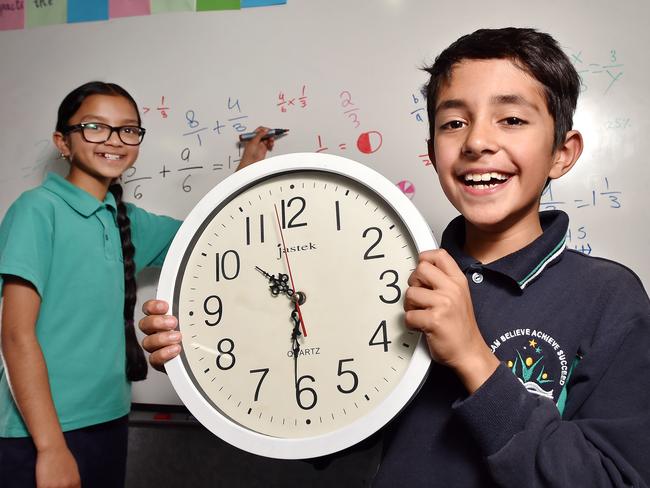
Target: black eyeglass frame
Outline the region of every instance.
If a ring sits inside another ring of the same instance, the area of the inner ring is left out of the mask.
[[[82,138],[87,142],[100,144],[109,140],[114,132],[117,132],[118,137],[123,144],[131,146],[137,146],[141,144],[146,133],[146,129],[139,126],[129,125],[114,127],[104,123],[96,122],[91,122],[87,123],[83,123],[67,126],[64,130],[64,135],[74,131],[81,131]],[[86,126],[93,126],[101,126],[109,128],[110,132],[106,139],[102,141],[89,141],[86,137],[84,131]],[[140,133],[140,138],[138,143],[130,143],[126,142],[122,139],[121,130],[127,128],[139,129]]]

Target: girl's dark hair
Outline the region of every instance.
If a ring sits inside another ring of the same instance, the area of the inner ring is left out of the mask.
[[[460,38],[443,51],[435,60],[433,65],[423,69],[430,74],[430,79],[423,90],[426,97],[431,139],[433,139],[435,128],[434,120],[438,93],[442,83],[450,81],[454,65],[464,60],[508,59],[537,80],[543,87],[548,109],[554,121],[555,129],[553,150],[562,145],[567,132],[572,129],[574,114],[580,89],[580,79],[573,65],[555,40],[550,35],[528,28],[519,28],[509,27],[500,29],[481,29]]]
[[[117,222],[120,234],[123,258],[125,294],[123,311],[126,355],[126,376],[129,381],[138,381],[146,378],[148,369],[144,354],[137,340],[134,325],[134,312],[137,289],[135,277],[135,248],[131,239],[130,221],[127,212],[126,206],[122,200],[122,186],[116,182],[110,185],[109,190],[114,196],[117,206]],[[77,88],[68,94],[61,103],[58,112],[56,131],[64,133],[69,121],[78,110],[85,99],[90,96],[95,95],[120,96],[127,99],[134,107],[138,118],[138,125],[142,124],[137,104],[130,94],[117,84],[97,81],[91,81]]]

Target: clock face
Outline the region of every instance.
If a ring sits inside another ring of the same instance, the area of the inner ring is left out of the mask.
[[[352,428],[384,404],[402,381],[418,350],[420,334],[407,329],[403,322],[403,298],[409,276],[417,264],[418,246],[408,228],[390,204],[373,189],[348,176],[316,168],[274,172],[251,181],[230,193],[189,227],[173,278],[172,311],[178,319],[183,338],[181,358],[183,375],[204,407],[211,409],[218,420],[261,438],[291,441],[326,436]],[[280,457],[302,457],[299,453]],[[304,457],[322,454],[305,452]]]

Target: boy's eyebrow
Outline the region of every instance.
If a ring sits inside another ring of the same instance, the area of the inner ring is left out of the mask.
[[[515,94],[503,94],[501,95],[495,95],[490,98],[490,104],[495,105],[520,105],[529,107],[539,111],[539,107],[522,96]],[[461,99],[448,99],[443,101],[436,107],[435,111],[436,115],[439,111],[447,109],[462,109],[467,107],[467,104]]]
[[[494,105],[521,105],[529,107],[538,110],[538,106],[531,102],[524,97],[520,95],[514,94],[504,94],[502,95],[496,95],[491,97],[490,103]]]
[[[467,104],[463,100],[459,99],[448,99],[441,102],[435,109],[435,113],[438,113],[439,111],[447,109],[466,108]]]

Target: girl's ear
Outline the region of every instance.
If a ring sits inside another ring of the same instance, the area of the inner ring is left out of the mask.
[[[60,132],[55,131],[52,136],[53,141],[57,149],[60,153],[62,157],[67,158],[70,156],[71,150],[68,143],[66,136]]]
[[[574,166],[581,154],[583,149],[583,141],[581,133],[575,130],[572,130],[567,132],[564,143],[555,152],[555,159],[553,164],[549,173],[549,178],[556,179],[564,175]]]

